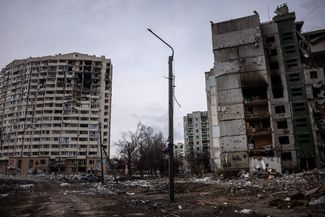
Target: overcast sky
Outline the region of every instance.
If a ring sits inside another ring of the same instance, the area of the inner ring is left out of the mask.
[[[261,22],[268,21],[274,14],[275,7],[284,2],[275,0],[125,0],[0,0],[0,67],[2,68],[14,59],[74,52],[79,52],[99,56],[104,55],[112,60],[113,66],[112,142],[117,141],[121,136],[122,132],[135,129],[137,122],[141,122],[163,132],[167,138],[168,91],[167,87],[168,57],[171,53],[169,49],[145,29],[150,28],[173,46],[175,50],[174,69],[176,80],[176,96],[182,107],[175,106],[175,142],[183,142],[183,116],[193,111],[202,111],[207,110],[205,89],[204,72],[209,70],[213,65],[213,58],[210,21],[219,22],[244,16],[252,15],[255,9],[260,15]],[[287,0],[290,11],[295,11],[298,20],[305,20],[303,30],[308,31],[325,28],[325,0]]]

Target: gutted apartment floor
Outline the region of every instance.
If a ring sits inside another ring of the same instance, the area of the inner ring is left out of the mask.
[[[258,179],[254,177],[238,177],[230,179],[224,179],[207,177],[200,179],[177,179],[176,186],[176,201],[171,204],[168,200],[166,179],[157,179],[126,181],[115,184],[112,180],[103,185],[93,182],[77,181],[73,179],[64,180],[51,177],[40,177],[16,178],[0,176],[0,216],[133,216],[235,216],[277,216],[281,217],[312,216],[325,216],[325,185],[317,180],[314,173],[307,174],[299,174],[280,177],[270,177],[273,179]]]

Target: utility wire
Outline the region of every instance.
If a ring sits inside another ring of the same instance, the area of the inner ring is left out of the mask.
[[[173,98],[176,103],[177,104],[179,108],[181,108],[181,104],[178,102],[175,92],[176,84],[175,86],[176,80],[176,78],[174,74],[173,75]],[[175,64],[174,62],[172,67],[175,68],[174,66]]]

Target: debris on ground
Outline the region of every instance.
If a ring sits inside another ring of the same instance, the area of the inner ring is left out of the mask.
[[[325,205],[325,196],[321,196],[320,198],[316,199],[312,199],[309,203],[310,206],[318,206]]]
[[[62,187],[70,186],[70,184],[65,182],[64,182],[59,185]]]
[[[168,178],[157,178],[135,179],[131,180],[121,179],[118,184],[109,178],[105,178],[104,184],[86,175],[77,175],[69,176],[63,175],[31,176],[24,178],[4,176],[0,176],[0,201],[1,205],[0,216],[8,216],[3,214],[9,213],[9,216],[35,215],[41,216],[46,215],[73,216],[83,215],[94,216],[134,216],[138,215],[149,216],[246,216],[262,217],[269,216],[290,217],[325,216],[325,184],[319,180],[319,176],[316,170],[292,174],[275,175],[273,171],[259,172],[258,175],[243,171],[230,177],[223,175],[194,178],[179,177],[175,178],[175,203],[170,203],[168,195]],[[41,204],[37,211],[32,207],[36,204]],[[29,207],[21,211],[20,206]],[[62,209],[63,214],[57,212]]]

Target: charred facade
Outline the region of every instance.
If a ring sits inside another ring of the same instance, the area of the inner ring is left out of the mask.
[[[214,58],[214,68],[206,73],[206,86],[210,127],[210,149],[211,167],[213,171],[223,170],[246,169],[254,167],[254,162],[262,160],[268,165],[281,172],[281,169],[295,170],[300,169],[310,169],[320,166],[320,148],[324,148],[321,130],[324,123],[321,118],[324,113],[322,107],[323,93],[321,89],[324,85],[324,72],[320,54],[316,59],[311,49],[312,41],[322,43],[310,33],[301,33],[302,22],[295,22],[295,12],[290,13],[286,4],[278,7],[272,21],[264,23],[260,22],[258,14],[233,20],[211,24]],[[321,49],[318,45],[318,49],[325,50],[324,45]]]

